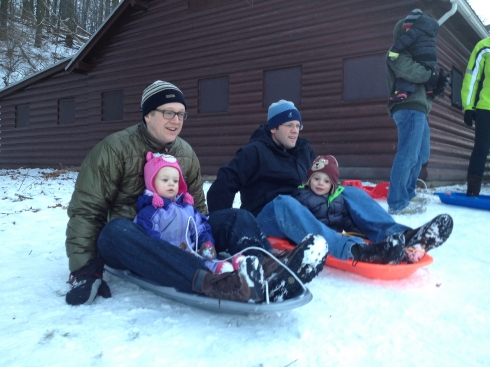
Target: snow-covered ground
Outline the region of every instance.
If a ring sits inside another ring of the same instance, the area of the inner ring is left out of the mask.
[[[402,281],[372,280],[326,267],[308,286],[314,297],[306,306],[287,312],[262,315],[240,316],[207,312],[172,302],[106,274],[113,297],[109,299],[97,298],[91,306],[72,307],[65,304],[65,294],[69,289],[67,260],[64,244],[67,219],[66,211],[77,174],[70,172],[57,176],[57,171],[43,169],[0,170],[0,366],[336,366],[490,366],[490,241],[486,228],[490,221],[490,212],[441,204],[433,189],[423,191],[430,199],[427,212],[421,215],[396,217],[401,222],[415,228],[440,213],[451,213],[455,224],[452,236],[443,246],[433,251],[434,263]],[[464,191],[465,185],[438,188],[438,190]],[[490,194],[490,186],[486,185],[482,193]],[[386,200],[380,203],[386,209]]]

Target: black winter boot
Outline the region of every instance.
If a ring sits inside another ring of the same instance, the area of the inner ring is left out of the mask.
[[[259,303],[264,301],[264,287],[263,270],[257,258],[253,256],[247,256],[245,260],[240,263],[239,270],[220,274],[214,274],[208,271],[202,270],[197,271],[193,280],[193,289],[196,293],[200,293],[209,297],[234,301],[244,302]]]
[[[434,248],[441,246],[449,237],[452,232],[453,226],[453,221],[451,216],[447,214],[442,214],[437,216],[422,226],[416,229],[408,230],[404,232],[406,240],[405,251],[403,261],[410,263],[415,263],[421,260],[425,253]]]
[[[107,298],[111,297],[110,289],[107,284],[102,278],[104,267],[103,261],[99,257],[92,260],[90,264],[78,270],[71,273],[68,283],[72,285],[71,290],[66,295],[66,302],[71,305],[80,305],[82,304],[87,305],[91,304],[97,295]]]
[[[403,258],[405,245],[405,237],[403,233],[396,233],[386,238],[384,241],[373,244],[364,243],[362,244],[357,244],[358,248],[354,249],[355,245],[354,245],[352,250],[354,257],[353,265],[355,265],[357,261],[380,264],[399,264]]]
[[[481,188],[482,182],[482,178],[481,176],[473,175],[467,175],[467,189],[466,196],[470,197],[473,196],[479,196]]]
[[[325,239],[320,235],[309,234],[291,251],[285,251],[277,256],[280,261],[284,264],[304,283],[308,283],[322,271],[328,252],[328,246]],[[268,283],[270,301],[278,302],[293,298],[301,292],[303,287],[285,267],[279,264],[273,258],[267,258],[261,263],[264,269],[265,279]]]

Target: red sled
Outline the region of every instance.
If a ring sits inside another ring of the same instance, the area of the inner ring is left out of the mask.
[[[330,255],[327,256],[326,265],[335,268],[369,278],[385,280],[398,280],[406,278],[410,276],[418,269],[429,265],[433,262],[433,258],[427,252],[422,259],[418,263],[412,264],[401,263],[397,265],[379,264],[374,264],[362,262],[357,262],[354,267],[352,260],[340,260]],[[273,248],[281,250],[291,250],[295,247],[287,240],[272,237],[268,237],[269,242]]]
[[[373,186],[368,186],[362,185],[362,181],[358,180],[345,180],[342,182],[342,186],[353,186],[361,189],[364,191],[374,199],[383,199],[387,197],[389,186],[389,182],[381,182]]]

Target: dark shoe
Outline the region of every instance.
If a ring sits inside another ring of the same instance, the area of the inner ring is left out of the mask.
[[[217,275],[204,270],[199,270],[195,275],[193,281],[193,290],[198,293],[214,298],[244,302],[261,303],[264,299],[264,288],[263,271],[257,258],[253,256],[247,256],[245,260],[241,262],[238,271],[230,272]]]
[[[396,233],[386,238],[384,241],[373,244],[364,243],[359,245],[359,257],[354,261],[353,266],[358,261],[369,263],[384,264],[399,264],[403,258],[405,245],[405,237],[403,233]]]
[[[102,259],[96,258],[88,265],[76,271],[71,273],[68,283],[72,285],[71,290],[66,295],[66,302],[71,305],[80,305],[82,304],[87,305],[91,304],[97,295],[107,298],[111,297],[110,290],[106,282],[102,280],[102,277],[104,266]]]
[[[452,231],[453,225],[453,219],[447,214],[441,214],[417,229],[409,230],[404,232],[406,240],[405,251],[403,261],[410,263],[416,263],[424,256],[426,252],[443,244],[449,237]]]
[[[481,188],[482,182],[482,178],[481,176],[471,175],[467,175],[467,191],[466,196],[472,197],[473,196],[479,196]]]
[[[328,252],[328,246],[325,240],[322,236],[318,235],[309,234],[291,251],[286,251],[278,255],[278,259],[284,264],[304,283],[308,283],[322,271]],[[287,300],[294,297],[301,292],[302,286],[291,274],[285,267],[279,264],[273,258],[268,258],[263,261],[262,265],[264,268],[264,278],[268,282],[269,292],[269,299],[274,302]]]

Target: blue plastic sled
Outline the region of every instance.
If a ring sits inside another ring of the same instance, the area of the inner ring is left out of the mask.
[[[438,195],[441,201],[446,204],[461,206],[486,210],[490,210],[490,195],[480,195],[477,197],[467,197],[465,193],[445,192],[435,192],[435,195]]]

